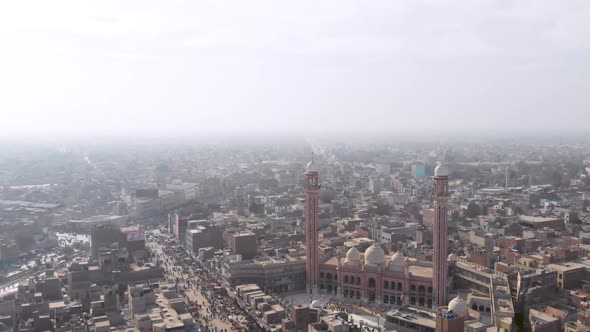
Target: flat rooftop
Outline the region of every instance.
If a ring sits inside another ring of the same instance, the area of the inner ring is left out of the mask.
[[[562,272],[565,272],[580,269],[584,269],[590,267],[588,266],[589,265],[572,262],[567,262],[563,263],[556,263],[548,264],[547,267],[551,270]]]
[[[385,316],[408,322],[410,322],[414,324],[435,329],[436,327],[436,317],[434,313],[428,311],[415,308],[411,307],[402,307],[404,308],[395,309],[387,312]]]
[[[532,223],[539,223],[553,221],[561,221],[561,218],[555,217],[551,217],[533,216],[523,215],[519,215],[519,220],[522,221]]]

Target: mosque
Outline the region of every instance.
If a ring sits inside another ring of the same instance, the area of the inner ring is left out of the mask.
[[[340,254],[322,259],[318,254],[318,198],[320,189],[318,172],[312,159],[307,166],[306,179],[306,229],[307,283],[309,292],[327,293],[335,296],[377,303],[400,305],[407,304],[429,308],[435,308],[447,304],[448,280],[448,265],[457,259],[454,255],[448,255],[447,226],[448,170],[444,165],[437,166],[435,170],[434,206],[435,210],[433,223],[435,235],[433,262],[422,262],[404,256],[398,252],[388,256],[377,242],[361,253],[356,247],[349,248],[344,257]]]

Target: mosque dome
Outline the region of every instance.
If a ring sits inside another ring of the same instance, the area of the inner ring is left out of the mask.
[[[445,165],[441,162],[441,164],[440,162],[436,168],[435,167],[434,174],[436,176],[448,176],[449,171],[448,170],[447,166]]]
[[[404,271],[405,269],[405,258],[402,253],[396,252],[398,253],[393,254],[390,260],[390,261],[389,265],[391,270],[396,271]]]
[[[385,255],[385,254],[382,248],[376,243],[375,243],[367,249],[364,254],[365,263],[370,266],[379,266],[385,263],[386,262]]]
[[[448,310],[452,311],[456,313],[457,313],[458,317],[465,317],[468,313],[468,305],[464,297],[466,297],[464,295],[460,294],[448,303]]]
[[[360,253],[356,247],[353,247],[348,250],[346,254],[346,258],[344,263],[347,265],[360,265],[361,258],[361,254]]]
[[[320,301],[319,300],[315,300],[311,302],[310,307],[316,309],[322,308],[322,305]]]

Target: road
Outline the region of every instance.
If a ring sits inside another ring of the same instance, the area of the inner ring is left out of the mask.
[[[236,323],[229,320],[228,316],[238,314],[239,309],[233,308],[233,303],[227,298],[219,298],[208,285],[208,281],[204,273],[196,273],[191,264],[186,264],[181,260],[187,254],[177,253],[167,253],[163,245],[155,241],[151,241],[146,243],[151,252],[155,261],[159,260],[163,262],[162,266],[165,268],[167,279],[172,282],[177,282],[178,288],[191,306],[196,305],[197,315],[193,314],[200,323],[202,331],[242,331],[246,328]],[[183,273],[183,267],[188,268]]]

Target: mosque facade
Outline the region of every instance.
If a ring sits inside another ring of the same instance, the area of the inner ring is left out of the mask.
[[[312,160],[308,166],[306,182],[306,231],[314,234],[306,234],[307,243],[306,247],[308,264],[308,289],[325,294],[331,294],[336,297],[360,300],[370,302],[397,305],[407,304],[429,308],[437,307],[439,301],[445,301],[448,290],[446,285],[442,290],[435,289],[447,283],[448,259],[454,258],[447,253],[446,237],[447,217],[446,213],[447,181],[447,171],[445,166],[439,165],[435,170],[435,207],[441,212],[434,215],[435,233],[444,228],[444,234],[434,234],[434,238],[442,235],[441,241],[437,241],[438,246],[434,246],[434,254],[436,262],[422,262],[406,257],[399,251],[388,256],[377,242],[361,253],[356,247],[349,248],[344,257],[339,254],[321,260],[317,251],[318,237],[317,194],[319,193],[318,172]],[[443,263],[441,257],[445,258]]]

